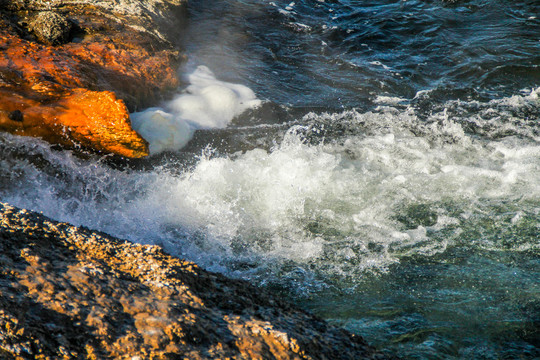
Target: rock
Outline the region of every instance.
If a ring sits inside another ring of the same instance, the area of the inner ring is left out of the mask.
[[[22,122],[23,120],[22,112],[20,110],[17,110],[10,112],[8,116],[9,120],[15,121],[18,122]]]
[[[368,346],[362,338],[330,325],[322,320],[240,280],[233,280],[203,270],[193,263],[170,256],[157,246],[139,245],[116,239],[105,234],[51,220],[39,214],[0,203],[0,357],[8,359],[71,359],[78,358],[101,359],[308,359],[383,359],[387,358]]]
[[[60,45],[68,42],[71,29],[71,24],[65,16],[51,11],[45,11],[39,13],[32,22],[30,26],[39,41],[48,45]]]
[[[115,94],[107,91],[99,92],[90,91],[85,89],[74,89],[71,93],[66,93],[54,104],[47,106],[37,102],[31,103],[18,104],[22,111],[18,109],[10,112],[0,112],[0,130],[6,130],[18,135],[29,136],[37,136],[58,144],[69,146],[75,142],[84,147],[132,158],[144,157],[148,154],[148,143],[143,139],[132,129],[127,109],[124,103],[116,98]],[[54,119],[54,122],[47,122],[42,119]],[[7,94],[3,99],[9,98]],[[12,102],[16,103],[17,99]]]
[[[28,0],[3,0],[9,9],[21,11],[61,11],[70,15],[78,17],[81,10],[85,9],[94,13],[100,17],[111,20],[118,23],[122,22],[124,26],[130,27],[136,31],[145,33],[154,36],[162,41],[169,42],[174,38],[173,34],[183,27],[186,16],[186,0],[68,0],[48,0],[44,1]]]
[[[149,155],[146,141],[130,128],[129,112],[157,104],[179,86],[176,70],[185,57],[179,53],[174,44],[181,31],[182,19],[179,15],[185,11],[185,0],[156,0],[148,1],[134,0],[102,1],[84,0],[62,1],[0,0],[0,130],[22,135],[40,137],[52,143],[74,148],[82,147],[129,157],[141,157]],[[70,34],[70,23],[77,24]],[[82,104],[76,102],[82,99],[90,101]],[[74,40],[69,42],[71,34]]]

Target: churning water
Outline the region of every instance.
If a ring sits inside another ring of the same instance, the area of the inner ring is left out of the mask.
[[[38,140],[0,134],[0,200],[42,212],[53,218],[97,229],[137,242],[159,244],[172,253],[195,261],[205,268],[248,280],[279,292],[330,321],[365,337],[368,341],[390,353],[413,359],[534,359],[540,356],[540,4],[536,1],[469,0],[331,1],[192,0],[184,45],[191,59],[184,70],[190,91],[134,117],[148,122],[145,129],[157,155],[142,161],[128,161],[58,150]],[[213,110],[198,115],[201,106]]]

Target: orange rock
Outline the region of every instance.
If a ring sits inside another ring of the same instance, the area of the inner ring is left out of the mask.
[[[136,31],[100,15],[91,9],[78,8],[69,15],[75,17],[82,28],[82,40],[58,46],[51,46],[39,43],[21,35],[21,29],[0,12],[0,131],[5,131],[19,135],[39,137],[52,143],[70,147],[82,147],[129,157],[141,157],[149,155],[147,143],[131,128],[128,107],[134,110],[154,104],[160,100],[163,93],[175,89],[178,85],[176,70],[182,58],[171,45],[151,39],[148,33]]]
[[[23,104],[18,98],[6,103],[10,105],[16,104],[25,110],[0,111],[0,130],[8,131],[18,135],[40,137],[54,143],[72,147],[79,146],[105,152],[133,158],[148,156],[148,149],[147,142],[138,135],[131,127],[128,111],[124,103],[116,98],[115,94],[109,91],[97,92],[84,89],[76,89],[50,105],[43,105],[39,103],[27,101]],[[8,96],[2,97],[0,92],[0,99],[5,100]]]

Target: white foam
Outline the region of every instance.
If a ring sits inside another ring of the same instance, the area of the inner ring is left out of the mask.
[[[491,103],[494,104],[500,104],[515,107],[520,107],[528,103],[534,102],[538,105],[540,102],[539,96],[540,94],[540,87],[536,88],[530,89],[525,89],[521,90],[527,95],[524,96],[516,95],[498,100],[492,100]]]
[[[164,108],[152,108],[139,112],[131,114],[132,126],[139,134],[149,142],[150,153],[154,154],[168,150],[174,151],[183,148],[192,137],[195,130],[226,127],[234,118],[250,108],[258,106],[261,102],[252,90],[242,84],[235,84],[217,80],[211,70],[204,66],[199,66],[193,73],[188,76],[189,85],[184,92],[171,101],[164,105]]]
[[[379,61],[374,61],[370,62],[370,64],[380,66],[384,68],[386,70],[390,70],[390,66],[389,68],[388,66],[384,64]]]
[[[388,96],[379,95],[373,100],[374,102],[375,103],[389,105],[398,105],[403,103],[407,101],[406,99],[398,97],[394,97]]]
[[[179,115],[169,113],[160,108],[150,108],[140,112],[131,114],[131,118],[132,126],[144,139],[148,141],[150,154],[156,154],[166,150],[177,150],[182,148],[190,141],[193,136],[195,129],[187,120]]]
[[[359,113],[352,111],[334,114],[309,114],[298,122],[308,125],[292,127],[271,151],[256,149],[229,157],[204,157],[191,169],[181,174],[161,168],[144,171],[115,170],[96,162],[77,159],[66,152],[52,152],[45,146],[24,150],[42,163],[52,164],[47,172],[21,158],[0,157],[0,180],[2,199],[18,206],[39,210],[59,220],[81,224],[138,242],[162,244],[170,252],[193,260],[210,269],[234,275],[268,278],[290,272],[290,265],[336,276],[353,277],[363,270],[383,269],[403,257],[416,254],[427,256],[442,251],[456,242],[467,242],[474,246],[509,251],[540,249],[538,242],[515,239],[508,243],[498,232],[517,233],[534,225],[540,211],[540,183],[537,178],[540,167],[540,144],[533,139],[519,136],[510,136],[497,140],[467,135],[458,121],[445,111],[421,121],[411,109],[403,110],[386,108],[376,112]],[[310,128],[336,125],[347,130],[345,138],[316,144],[305,141]],[[407,225],[399,218],[418,205],[428,207],[434,220]],[[154,111],[166,121],[172,114]],[[491,121],[490,126],[507,126],[503,118],[498,124]]]

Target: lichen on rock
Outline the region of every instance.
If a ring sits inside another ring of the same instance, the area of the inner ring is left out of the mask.
[[[47,45],[59,45],[67,43],[69,41],[72,25],[64,15],[50,11],[44,11],[38,13],[31,23],[29,28],[32,30],[39,41]]]

